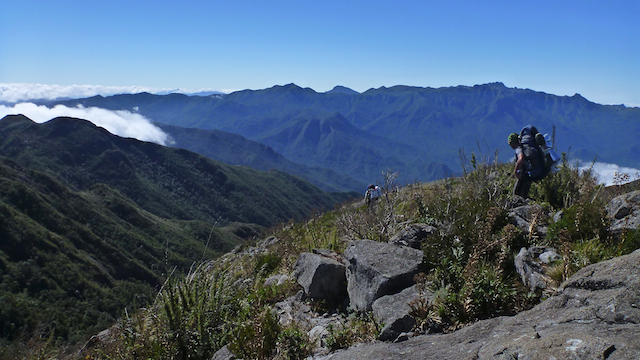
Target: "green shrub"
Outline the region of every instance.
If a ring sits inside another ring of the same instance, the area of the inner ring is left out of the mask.
[[[637,230],[625,231],[616,236],[608,231],[610,222],[602,205],[594,202],[576,204],[564,210],[563,218],[549,227],[548,240],[555,247],[563,250],[563,262],[555,267],[553,271],[553,278],[557,280],[565,280],[574,273],[585,266],[626,254],[640,248],[640,236]]]
[[[590,202],[586,203],[578,203],[564,210],[563,218],[549,227],[548,239],[555,242],[555,246],[559,246],[562,241],[573,243],[595,239],[602,241],[607,241],[609,237],[609,222],[607,219],[606,213],[602,205],[595,203]],[[563,234],[564,238],[559,237],[559,230],[564,230]]]
[[[463,292],[465,295],[464,303],[466,316],[473,320],[493,317],[503,315],[513,314],[516,303],[516,290],[511,281],[503,278],[501,272],[497,269],[485,264],[477,269],[472,280],[468,282]]]
[[[232,325],[229,321],[239,310],[234,296],[235,292],[225,283],[223,273],[213,273],[207,271],[206,264],[187,275],[186,279],[172,286],[166,286],[161,293],[162,314],[166,317],[168,328],[172,335],[171,341],[177,352],[177,356],[183,358],[205,358],[211,355],[225,344],[230,336]]]
[[[619,255],[623,255],[628,254],[640,248],[640,230],[627,230],[622,232],[619,242],[618,246],[619,250]]]
[[[268,308],[262,312],[261,316],[255,319],[251,319],[238,327],[231,341],[228,345],[228,349],[237,356],[243,359],[270,359],[274,355],[281,330],[278,321],[277,313]]]
[[[281,258],[277,255],[272,253],[265,253],[267,254],[262,254],[258,256],[257,260],[255,265],[254,272],[263,276],[267,276],[273,273],[277,269],[281,262]]]
[[[347,348],[355,342],[353,332],[349,329],[345,327],[337,327],[330,324],[328,328],[329,336],[325,340],[327,347],[332,351],[334,351]]]
[[[294,326],[291,326],[284,329],[280,334],[278,340],[278,354],[276,358],[291,360],[301,360],[306,358],[311,355],[315,344],[311,344],[307,334]]]
[[[378,337],[380,331],[380,327],[375,321],[373,317],[369,312],[364,314],[354,314],[350,315],[345,325],[333,326],[331,323],[328,328],[329,335],[324,341],[328,348],[332,351],[347,348],[352,345],[363,342],[370,341]]]
[[[530,197],[536,200],[549,203],[553,208],[558,209],[566,208],[582,202],[583,203],[593,201],[602,185],[599,185],[594,171],[590,168],[586,170],[580,170],[577,165],[571,165],[565,153],[563,153],[561,162],[557,167],[558,171],[549,175],[540,181],[533,184],[530,193]]]
[[[95,347],[86,350],[86,358],[99,359],[207,359],[228,342],[231,337],[235,319],[242,315],[242,310],[239,306],[236,289],[229,287],[223,273],[215,270],[210,263],[203,263],[181,280],[169,280],[163,287],[152,306],[129,313],[125,311],[124,315],[109,332],[109,340],[97,343]]]
[[[420,273],[413,277],[416,284],[416,288],[418,292],[418,297],[410,302],[408,304],[410,308],[409,315],[413,317],[415,321],[414,330],[418,333],[424,334],[430,332],[440,332],[442,329],[442,324],[443,322],[437,311],[437,300],[433,301],[429,298],[427,291],[427,281],[428,277],[423,273]],[[438,297],[434,296],[434,300]]]

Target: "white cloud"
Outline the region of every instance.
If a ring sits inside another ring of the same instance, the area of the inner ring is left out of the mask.
[[[107,96],[118,94],[132,94],[146,92],[157,94],[180,93],[189,94],[216,90],[203,88],[201,89],[180,89],[158,88],[139,86],[121,86],[81,85],[71,85],[67,86],[40,84],[16,83],[0,83],[0,101],[10,103],[15,103],[42,99],[47,100],[51,100],[63,98],[69,98],[73,99],[84,98],[98,95]],[[220,92],[228,93],[225,90]]]
[[[113,134],[124,137],[129,137],[165,145],[169,142],[168,135],[154,125],[142,115],[123,110],[117,111],[112,111],[95,107],[85,108],[80,106],[73,108],[60,105],[50,108],[43,106],[39,106],[32,103],[20,103],[11,107],[0,105],[0,119],[7,115],[14,114],[22,114],[34,121],[38,123],[42,123],[57,117],[64,116],[88,120],[96,125],[104,128]]]
[[[51,100],[61,98],[83,98],[98,95],[108,96],[116,94],[148,92],[155,92],[163,89],[155,89],[147,87],[134,86],[126,87],[103,86],[95,85],[73,85],[67,86],[39,84],[11,83],[0,84],[0,101],[11,102],[16,102],[40,99]]]
[[[593,168],[594,172],[598,175],[599,182],[604,184],[608,186],[614,184],[614,180],[616,175],[627,174],[629,178],[628,178],[627,182],[636,180],[640,178],[640,170],[635,168],[621,167],[615,164],[597,162],[593,164]],[[584,170],[588,169],[592,166],[591,164],[585,165],[584,164],[579,167],[580,170]]]

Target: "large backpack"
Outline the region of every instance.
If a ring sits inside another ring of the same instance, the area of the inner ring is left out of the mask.
[[[539,148],[542,154],[544,167],[551,170],[554,165],[561,159],[554,150],[554,149],[550,147],[547,140],[543,134],[539,133],[535,137],[536,142],[539,146]]]
[[[529,165],[528,175],[530,179],[535,181],[540,180],[548,174],[550,170],[550,166],[545,166],[545,159],[543,151],[536,140],[536,136],[538,132],[537,128],[531,125],[527,125],[520,131],[520,141],[524,156]]]

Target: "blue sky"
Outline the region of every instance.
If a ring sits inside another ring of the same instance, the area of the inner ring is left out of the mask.
[[[580,94],[596,103],[640,106],[640,1],[374,1],[247,1],[243,0],[223,1],[50,1],[10,0],[3,3],[0,15],[0,83],[100,86],[230,90],[259,89],[290,83],[324,92],[339,84],[360,91],[383,86],[404,85],[436,87],[478,84],[499,81],[510,87],[528,88],[558,95]]]

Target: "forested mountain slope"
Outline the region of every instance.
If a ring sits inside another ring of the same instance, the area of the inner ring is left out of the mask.
[[[97,183],[107,184],[117,189],[130,198],[140,207],[158,216],[180,219],[218,220],[222,224],[236,221],[266,226],[291,218],[303,218],[315,208],[330,207],[335,203],[347,198],[349,194],[331,194],[320,190],[302,179],[277,171],[264,172],[244,167],[232,166],[215,161],[187,150],[170,148],[151,143],[115,136],[87,121],[69,118],[57,118],[40,125],[22,116],[9,116],[0,121],[0,155],[10,157],[23,166],[53,174],[66,184],[78,190],[85,190]]]
[[[345,193],[327,193],[299,178],[277,171],[266,172],[217,162],[192,152],[118,137],[81,119],[57,118],[40,125],[23,116],[16,115],[0,119],[0,325],[0,343],[39,331],[64,340],[78,341],[107,327],[127,308],[134,309],[152,302],[159,287],[174,270],[176,277],[188,271],[194,262],[213,258],[258,235],[263,227],[292,219],[303,219],[315,210],[330,208],[352,195]]]
[[[366,188],[366,184],[348,176],[339,174],[327,168],[313,167],[291,161],[264,144],[249,140],[240,135],[219,130],[208,130],[193,128],[187,128],[159,123],[155,123],[174,141],[169,146],[186,149],[227,164],[247,166],[259,170],[267,171],[273,169],[285,172],[301,177],[326,191],[355,191],[360,192]]]

